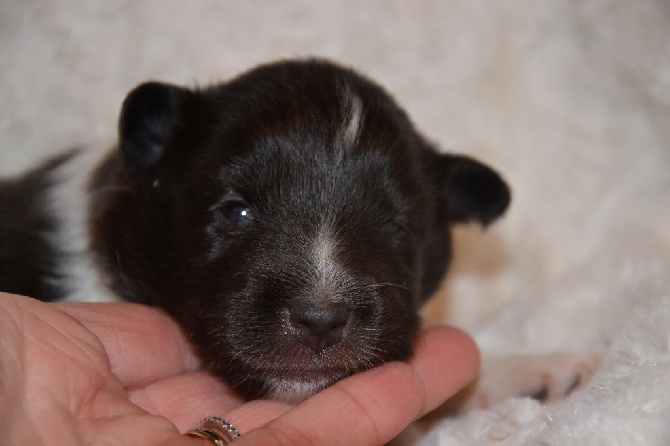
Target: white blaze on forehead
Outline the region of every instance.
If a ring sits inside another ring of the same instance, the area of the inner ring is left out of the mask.
[[[347,86],[344,88],[343,99],[343,124],[341,135],[345,148],[348,148],[352,146],[357,142],[364,119],[362,99],[357,95]]]

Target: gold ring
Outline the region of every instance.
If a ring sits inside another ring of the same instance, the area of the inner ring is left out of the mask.
[[[190,436],[188,437],[203,439],[208,441],[214,446],[226,446],[240,436],[239,431],[231,424],[226,420],[220,417],[208,417],[203,420],[198,428],[188,431],[185,435]]]

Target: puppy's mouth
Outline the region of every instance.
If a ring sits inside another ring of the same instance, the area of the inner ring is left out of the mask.
[[[305,382],[315,382],[328,381],[331,383],[338,381],[352,374],[351,371],[340,369],[309,369],[305,370],[287,369],[274,369],[272,370],[261,370],[259,373],[271,379],[277,379],[286,381]]]

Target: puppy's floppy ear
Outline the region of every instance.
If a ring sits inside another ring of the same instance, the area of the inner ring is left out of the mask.
[[[186,95],[187,90],[172,85],[156,82],[148,82],[140,85],[128,94],[123,103],[119,123],[119,145],[123,160],[127,167],[135,172],[155,166],[165,155],[166,147],[173,132],[178,118],[178,106],[181,98]]]
[[[475,221],[483,225],[487,225],[503,214],[510,202],[511,198],[510,190],[505,182],[495,170],[471,158],[464,156],[446,154],[439,155],[438,168],[438,184],[446,200],[450,219],[454,223],[465,223]]]

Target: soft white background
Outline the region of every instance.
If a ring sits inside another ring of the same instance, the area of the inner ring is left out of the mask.
[[[505,219],[485,234],[473,227],[457,232],[457,259],[449,281],[429,308],[429,314],[468,328],[488,351],[521,353],[575,350],[600,353],[605,362],[588,387],[562,403],[546,407],[521,399],[434,426],[423,438],[424,444],[670,444],[670,79],[670,3],[666,0],[483,1],[479,0],[337,1],[110,0],[98,2],[79,0],[0,0],[0,174],[11,174],[26,168],[46,155],[71,146],[114,141],[117,109],[127,90],[150,78],[193,85],[223,80],[259,62],[285,57],[312,55],[326,56],[360,69],[387,87],[407,109],[420,129],[443,148],[481,157],[504,173],[514,191],[514,203]]]

